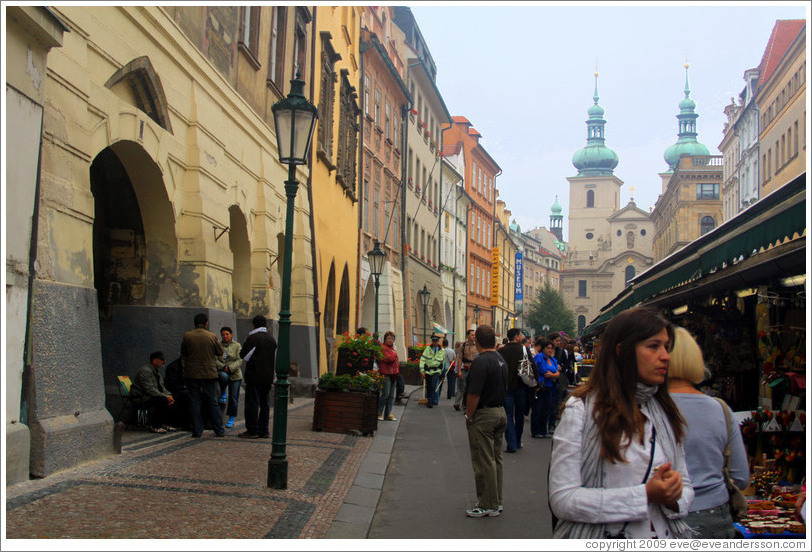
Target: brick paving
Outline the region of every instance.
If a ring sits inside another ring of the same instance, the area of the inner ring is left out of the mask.
[[[74,538],[79,539],[106,538],[130,539],[153,538],[255,539],[262,538],[324,538],[341,506],[372,443],[371,437],[312,431],[313,399],[298,399],[288,410],[287,450],[289,469],[287,491],[266,488],[268,461],[271,449],[271,439],[243,440],[235,436],[245,429],[242,423],[227,431],[225,439],[217,439],[207,430],[201,439],[193,439],[188,431],[158,435],[138,429],[125,432],[121,454],[39,480],[32,480],[6,488],[6,539]]]

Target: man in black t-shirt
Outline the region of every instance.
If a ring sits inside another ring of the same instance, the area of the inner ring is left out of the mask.
[[[508,367],[503,358],[495,349],[495,333],[490,325],[480,325],[475,332],[476,347],[479,353],[472,363],[469,370],[466,388],[466,411],[465,416],[478,502],[474,508],[465,511],[469,517],[499,516],[502,510],[503,465],[502,460],[502,441],[507,423],[504,405],[506,392]]]

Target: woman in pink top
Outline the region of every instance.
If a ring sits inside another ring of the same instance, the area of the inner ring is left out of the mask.
[[[382,357],[378,360],[379,370],[386,378],[384,381],[382,392],[379,399],[379,420],[385,420],[395,421],[396,419],[391,413],[396,387],[397,378],[399,373],[399,359],[397,353],[393,347],[395,339],[395,334],[391,331],[387,331],[384,335],[384,340],[381,348],[382,352]]]

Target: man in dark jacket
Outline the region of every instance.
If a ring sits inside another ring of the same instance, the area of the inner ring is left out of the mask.
[[[194,317],[195,329],[184,334],[181,346],[181,359],[183,370],[183,377],[186,381],[189,393],[189,406],[192,425],[192,437],[201,438],[204,427],[202,412],[202,408],[206,409],[207,415],[217,437],[223,437],[225,433],[222,417],[218,404],[219,391],[218,386],[218,370],[216,364],[216,359],[225,353],[217,336],[208,330],[208,316],[201,312]]]
[[[157,351],[150,354],[150,363],[141,367],[133,380],[130,392],[133,402],[138,405],[149,409],[150,430],[154,433],[164,433],[177,430],[173,427],[166,424],[169,414],[168,410],[174,403],[174,398],[162,383],[160,375],[160,369],[165,363],[165,358],[162,352]]]
[[[246,430],[237,437],[252,439],[270,437],[269,427],[270,409],[270,392],[274,380],[275,358],[277,346],[277,342],[267,329],[267,319],[259,314],[252,319],[253,330],[249,334],[242,347],[240,355],[246,363],[243,377],[246,385],[245,396],[245,418]]]
[[[530,362],[531,371],[535,374],[536,369],[532,354],[526,350],[522,342],[524,337],[519,328],[510,328],[507,333],[508,343],[498,350],[508,365],[507,388],[504,405],[507,418],[507,425],[505,433],[506,447],[506,452],[513,453],[522,447],[521,437],[523,432],[524,418],[530,390],[527,385],[523,383],[518,374],[519,365],[526,354]]]

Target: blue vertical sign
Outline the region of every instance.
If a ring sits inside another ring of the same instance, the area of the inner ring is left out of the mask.
[[[521,251],[517,251],[515,255],[515,284],[514,293],[516,301],[523,301],[523,257]]]

